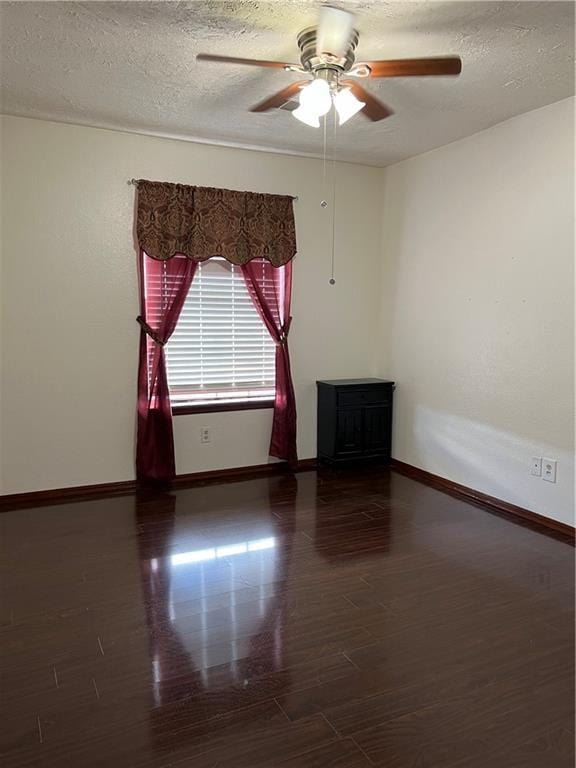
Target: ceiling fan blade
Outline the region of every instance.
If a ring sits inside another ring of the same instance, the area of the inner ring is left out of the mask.
[[[203,61],[254,66],[285,69],[292,66],[298,66],[283,62],[263,60],[239,58],[234,57],[206,54],[199,54],[195,57],[197,61]]]
[[[379,121],[393,115],[393,111],[370,93],[355,81],[351,80],[344,80],[341,84],[350,88],[354,96],[365,104],[362,110],[364,115],[373,121]]]
[[[395,77],[428,76],[457,75],[461,72],[462,64],[460,57],[439,57],[437,58],[429,58],[375,61],[366,63],[371,69],[371,77]]]
[[[309,81],[305,80],[293,83],[257,104],[250,109],[251,112],[261,112],[280,107],[287,102],[301,89],[303,85],[307,84]]]
[[[350,12],[326,5],[322,5],[319,10],[319,17],[317,30],[316,55],[329,54],[336,57],[345,57],[353,30],[354,16]]]

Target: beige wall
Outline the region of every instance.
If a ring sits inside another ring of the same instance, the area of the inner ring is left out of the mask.
[[[574,495],[574,387],[574,268],[574,99],[568,99],[521,116],[476,135],[386,169],[383,225],[384,263],[379,373],[398,381],[393,452],[398,459],[561,521],[573,521]],[[558,460],[558,482],[553,485],[530,475],[531,456],[544,456]]]
[[[573,99],[519,117],[461,141],[384,170],[346,164],[338,164],[337,284],[329,287],[329,218],[321,208],[321,164],[316,160],[222,148],[18,118],[2,118],[2,374],[0,378],[2,435],[2,493],[8,493],[132,479],[138,330],[134,247],[131,227],[135,192],[126,179],[137,177],[300,195],[296,210],[299,252],[295,263],[291,347],[299,416],[299,457],[315,456],[315,379],[377,374],[398,381],[393,455],[406,462],[557,519],[571,520],[573,512]],[[271,412],[253,411],[175,418],[177,470],[181,473],[267,462]],[[554,486],[529,475],[532,455],[558,459],[558,481]],[[200,426],[213,428],[213,443],[200,445]]]
[[[3,494],[132,479],[133,463],[138,329],[135,319],[138,309],[132,228],[134,188],[126,184],[131,177],[299,195],[295,208],[299,250],[294,270],[291,348],[299,418],[299,456],[304,459],[315,455],[315,379],[373,373],[375,327],[380,299],[380,169],[339,163],[337,170],[341,191],[336,234],[337,284],[330,287],[329,215],[321,207],[321,162],[310,159],[195,144],[5,116],[2,128],[2,173],[5,190],[2,212],[3,275],[2,290],[3,337],[2,400]],[[177,472],[182,473],[266,462],[271,422],[270,410],[175,418]],[[200,445],[200,426],[213,427],[213,443]]]

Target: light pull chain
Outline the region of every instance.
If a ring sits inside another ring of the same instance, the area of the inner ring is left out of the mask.
[[[323,141],[322,164],[322,197],[321,206],[325,209],[327,205],[326,198],[326,171],[327,149],[327,115],[323,115]]]
[[[331,162],[332,168],[332,209],[331,232],[331,269],[329,282],[330,286],[335,284],[335,235],[336,213],[336,161],[337,139],[337,118],[336,111],[333,109],[332,152]],[[328,134],[327,127],[328,115],[323,115],[323,140],[322,163],[322,193],[323,197],[320,204],[323,209],[328,208],[327,195],[327,177]]]

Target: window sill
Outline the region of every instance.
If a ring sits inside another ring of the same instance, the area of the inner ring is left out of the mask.
[[[274,406],[274,399],[261,401],[246,401],[230,403],[211,403],[188,405],[176,405],[172,407],[172,416],[196,414],[201,413],[210,413],[232,411],[257,410],[260,409],[272,409]]]

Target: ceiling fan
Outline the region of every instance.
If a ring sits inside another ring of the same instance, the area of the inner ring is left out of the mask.
[[[294,82],[251,108],[251,112],[263,112],[284,106],[299,93],[299,106],[291,112],[299,120],[314,127],[320,127],[319,118],[327,114],[334,104],[341,125],[360,110],[370,120],[379,121],[393,114],[392,110],[365,89],[357,80],[365,78],[379,78],[459,75],[463,64],[458,56],[447,57],[355,62],[355,52],[360,35],[354,27],[354,16],[350,12],[323,4],[320,8],[317,27],[309,27],[300,32],[297,39],[300,52],[300,64],[205,54],[197,54],[197,60],[204,61],[284,69],[306,75],[307,79]]]

